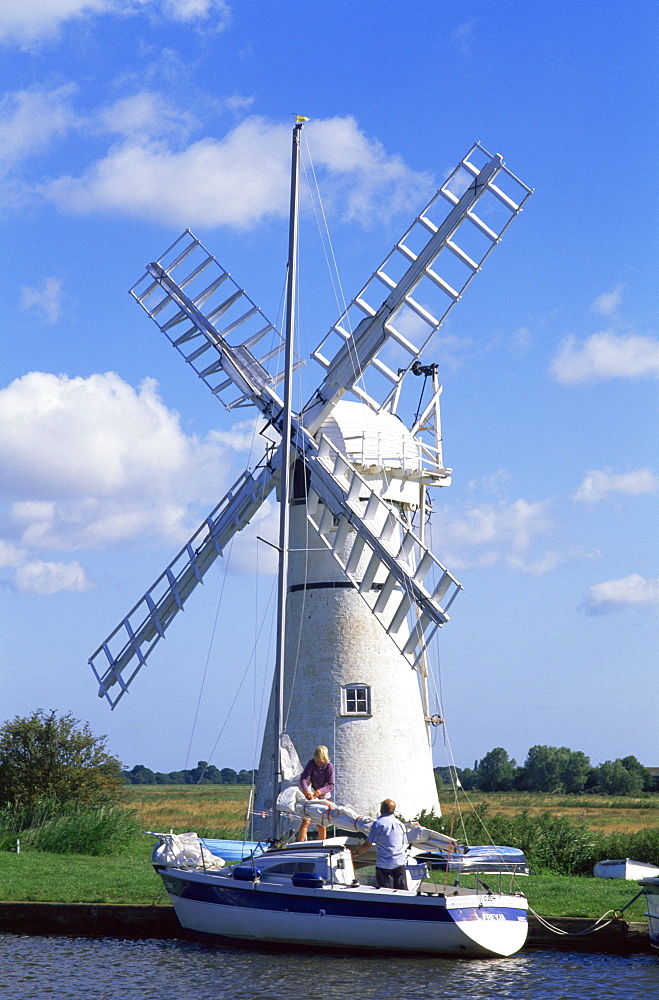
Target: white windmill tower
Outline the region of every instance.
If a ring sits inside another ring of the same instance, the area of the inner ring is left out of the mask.
[[[370,812],[383,797],[395,797],[399,811],[410,819],[424,809],[438,808],[427,729],[426,648],[435,631],[444,624],[460,585],[426,546],[423,535],[426,487],[450,483],[450,471],[443,466],[436,365],[422,366],[420,355],[531,192],[500,159],[475,144],[312,354],[325,373],[317,390],[298,415],[291,413],[290,391],[280,398],[277,389],[292,366],[293,270],[290,266],[286,340],[188,229],[130,291],[203,381],[228,409],[254,405],[282,438],[281,447],[270,446],[254,471],[246,470],[145,595],[90,658],[100,691],[114,708],[216,557],[250,520],[273,488],[290,497],[290,548],[280,552],[280,603],[286,607],[286,626],[277,640],[284,681],[275,676],[256,793],[256,810],[270,810],[281,771],[277,735],[285,729],[303,756],[324,742],[332,749],[337,767],[336,799]],[[405,391],[418,373],[431,378],[433,391],[426,409],[406,427]],[[290,218],[297,219],[297,172],[295,166]],[[295,261],[297,229],[292,223],[288,263]],[[299,149],[299,124],[294,130],[294,166]],[[292,451],[296,457],[292,469],[281,458]]]

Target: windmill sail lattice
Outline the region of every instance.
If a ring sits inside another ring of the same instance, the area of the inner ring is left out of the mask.
[[[265,385],[274,387],[282,381],[281,362],[285,347],[283,336],[202,244],[187,229],[157,262],[149,265],[145,275],[131,288],[131,293],[217,398],[229,409],[250,405],[254,393],[260,393]],[[237,340],[231,347],[229,338]]]
[[[305,412],[305,424],[313,430],[319,427],[339,397],[349,391],[373,409],[390,408],[394,410],[401,381],[413,365],[533,191],[508,170],[499,155],[492,156],[477,142],[460,163],[324,338],[312,355],[326,371],[325,378]],[[451,207],[446,215],[442,210],[447,202]],[[383,286],[387,293],[383,301]]]
[[[314,353],[326,373],[323,383],[292,424],[292,445],[310,475],[307,517],[339,565],[412,666],[417,665],[434,631],[448,620],[448,610],[461,586],[421,541],[399,511],[380,496],[341,451],[318,429],[347,391],[375,410],[386,408],[395,412],[401,381],[532,191],[507,170],[499,156],[490,156],[478,143],[467,155]],[[187,230],[130,291],[209,389],[229,409],[254,404],[276,430],[282,427],[283,402],[278,395],[279,363],[284,347],[281,334],[201,243]],[[246,526],[279,479],[281,456],[270,448],[253,474],[245,472],[156,582],[89,660],[103,695],[114,708],[187,599],[234,534]],[[421,443],[405,474],[425,484],[446,476],[446,470],[434,467]],[[447,256],[467,270],[456,281],[446,264]],[[438,206],[443,199],[451,206],[445,220],[436,223]],[[437,289],[444,301],[433,313],[428,303]],[[372,286],[387,289],[385,302],[378,302]],[[474,249],[472,230],[486,241]],[[493,221],[492,202],[504,210]],[[351,315],[356,312],[358,321],[352,330]],[[338,349],[329,348],[338,337]]]

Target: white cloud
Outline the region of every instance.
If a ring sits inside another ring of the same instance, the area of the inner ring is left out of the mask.
[[[64,591],[80,592],[89,589],[90,585],[83,568],[76,560],[69,563],[36,561],[26,563],[17,569],[13,578],[13,585],[17,591],[42,595],[50,595]]]
[[[551,370],[559,381],[565,384],[576,384],[601,379],[659,377],[659,339],[638,335],[620,335],[610,332],[601,332],[593,335],[579,345],[572,336],[565,341],[551,366]]]
[[[46,277],[40,286],[35,287],[29,286],[23,286],[21,290],[21,307],[26,310],[34,309],[51,324],[55,324],[61,315],[61,282],[53,277]]]
[[[530,330],[525,327],[519,327],[510,338],[510,345],[512,350],[520,354],[526,354],[528,351],[532,341],[532,335]]]
[[[439,531],[435,527],[435,544],[430,547],[441,553],[442,561],[456,572],[466,569],[503,567],[515,573],[538,576],[551,572],[569,560],[593,557],[596,553],[574,548],[564,550],[542,549],[540,545],[542,537],[553,533],[554,525],[550,510],[551,501],[528,502],[522,498],[512,502],[487,503],[472,507],[457,516],[450,508],[443,508],[435,522],[442,525]],[[503,469],[492,478],[492,486],[495,492],[508,475]],[[489,489],[488,482],[474,482],[471,486]]]
[[[411,207],[419,207],[419,200],[430,195],[435,186],[431,174],[414,172],[398,154],[388,154],[379,140],[367,138],[352,116],[308,123],[307,129],[310,147],[315,163],[326,168],[331,178],[339,185],[342,179],[346,187],[337,189],[345,195],[341,211],[344,218],[353,219],[365,226],[392,216]]]
[[[467,488],[471,491],[481,490],[487,493],[496,494],[500,492],[502,488],[510,483],[512,479],[511,473],[504,468],[500,468],[493,473],[470,481]]]
[[[166,13],[176,21],[187,22],[201,19],[206,20],[212,17],[216,18],[216,27],[220,30],[225,26],[230,15],[230,8],[228,0],[163,0],[163,7]]]
[[[441,512],[441,547],[443,561],[456,570],[468,568],[504,565],[514,571],[537,575],[550,571],[567,558],[572,557],[575,553],[564,554],[548,552],[539,557],[533,557],[530,552],[538,536],[545,535],[552,529],[548,502],[530,503],[522,498],[511,503],[487,504],[471,508],[461,516],[456,516],[446,509]]]
[[[473,20],[463,23],[451,32],[451,38],[454,44],[456,44],[460,52],[464,55],[471,55],[473,42],[475,37],[474,27],[476,22]]]
[[[241,452],[247,452],[251,451],[257,438],[258,430],[265,425],[265,420],[259,416],[256,420],[252,419],[241,421],[233,425],[230,431],[213,431],[210,436],[212,440],[217,441],[233,450]]]
[[[144,90],[120,100],[100,111],[98,117],[102,129],[127,137],[156,137],[174,133],[186,136],[197,123],[187,111],[180,111],[161,95],[150,90]]]
[[[618,285],[610,291],[602,294],[595,299],[591,306],[591,311],[603,316],[609,316],[615,312],[622,300],[623,285]]]
[[[205,138],[179,150],[163,141],[134,138],[110,150],[106,157],[94,164],[82,177],[62,177],[42,187],[42,194],[62,209],[79,213],[114,212],[174,225],[226,225],[241,229],[253,226],[268,216],[285,217],[288,211],[290,126],[271,123],[254,115],[240,122],[221,139]],[[343,218],[368,225],[415,205],[432,189],[429,175],[411,170],[398,155],[388,155],[379,142],[366,137],[352,117],[316,121],[308,126],[309,138],[316,166],[326,171],[326,199]]]
[[[0,39],[9,42],[17,42],[26,47],[35,42],[55,36],[63,23],[77,18],[110,12],[118,7],[116,0],[15,0],[0,4]]]
[[[62,26],[73,20],[103,15],[129,16],[144,12],[165,17],[180,23],[203,21],[219,31],[226,25],[230,12],[228,0],[5,0],[0,5],[0,40],[27,48],[57,36]]]
[[[198,504],[215,504],[235,477],[233,450],[241,450],[253,439],[248,420],[230,432],[211,432],[204,441],[183,434],[178,417],[161,402],[154,380],[146,380],[137,391],[113,373],[72,378],[33,371],[0,391],[0,465],[3,469],[2,500],[4,508],[0,546],[0,566],[15,570],[14,586],[44,593],[62,589],[82,589],[86,584],[84,574],[72,563],[49,563],[44,553],[103,548],[130,540],[146,538],[181,544],[200,520]]]
[[[4,172],[27,157],[47,148],[54,138],[63,135],[80,124],[80,120],[71,109],[71,98],[76,89],[72,84],[52,89],[34,88],[5,95],[0,103],[0,167]]]
[[[645,468],[625,473],[615,473],[608,469],[588,471],[573,498],[577,501],[595,503],[611,493],[619,493],[633,495],[649,494],[657,492],[659,488],[659,478],[649,468]]]
[[[224,106],[229,110],[237,114],[245,112],[254,104],[255,98],[235,94],[223,100]]]
[[[25,562],[26,556],[25,550],[5,541],[6,540],[0,539],[0,569],[7,568],[14,568],[21,565]]]
[[[607,613],[621,609],[627,606],[634,605],[654,609],[659,609],[659,579],[655,578],[646,579],[638,574],[632,574],[625,577],[600,583],[589,588],[582,605],[587,612],[593,614]]]

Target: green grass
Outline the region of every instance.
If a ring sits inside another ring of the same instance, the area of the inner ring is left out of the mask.
[[[141,829],[137,815],[134,811],[113,805],[93,807],[59,803],[46,799],[29,808],[7,806],[0,810],[0,850],[11,850],[19,839],[22,847],[62,854],[78,854],[104,856],[130,853],[132,843],[139,834]]]
[[[639,890],[637,883],[620,879],[605,879],[582,877],[558,876],[551,874],[537,874],[528,877],[528,885],[521,884],[529,899],[530,906],[538,913],[544,916],[597,917],[612,909],[622,910],[636,894]],[[640,921],[644,919],[645,903],[642,896],[625,910],[622,916],[626,921]]]
[[[100,858],[81,855],[65,855],[29,850],[20,853],[0,852],[0,900],[5,901],[22,901],[141,904],[150,905],[155,901],[168,906],[168,899],[161,894],[161,883],[150,864],[150,854],[154,841],[145,837],[140,842],[136,841],[130,856]],[[533,909],[544,916],[569,916],[597,918],[610,909],[622,909],[639,890],[635,882],[564,876],[541,873],[517,880],[517,887],[525,892]],[[623,915],[626,920],[643,920],[644,902],[639,898]],[[499,889],[499,878],[485,878],[492,889]],[[504,877],[500,887],[507,891],[510,881]],[[444,877],[435,872],[434,879],[441,882]]]
[[[81,855],[65,855],[29,850],[19,853],[0,852],[0,896],[3,902],[14,901],[152,904],[161,891],[161,882],[149,863],[151,844],[145,844],[141,856],[101,858]],[[159,902],[169,903],[165,896]]]

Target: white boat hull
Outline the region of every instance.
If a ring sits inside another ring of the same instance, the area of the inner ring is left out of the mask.
[[[622,879],[635,881],[645,878],[659,877],[659,867],[627,858],[616,860],[606,860],[596,863],[593,868],[593,875],[596,877]]]
[[[650,878],[639,883],[644,890],[650,942],[653,947],[659,950],[659,878]]]
[[[182,926],[200,934],[246,941],[328,948],[427,953],[468,957],[507,956],[519,951],[527,937],[527,904],[524,897],[500,894],[488,895],[462,891],[456,896],[375,889],[368,886],[336,886],[301,890],[295,887],[252,883],[237,883],[229,877],[167,868],[160,872]]]

